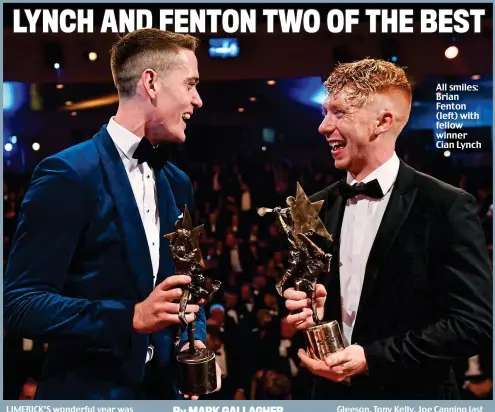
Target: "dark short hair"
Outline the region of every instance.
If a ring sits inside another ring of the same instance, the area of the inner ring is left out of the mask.
[[[212,338],[213,339],[217,339],[221,340],[222,338],[221,328],[216,325],[207,325],[207,334],[209,334]]]
[[[199,44],[199,39],[190,35],[174,33],[157,29],[150,28],[148,29],[142,29],[131,32],[120,38],[112,47],[110,52],[111,58],[111,69],[114,83],[121,97],[130,97],[134,95],[136,90],[136,86],[143,71],[147,69],[152,69],[158,72],[165,73],[176,65],[179,60],[175,59],[180,49],[187,49],[195,52]]]

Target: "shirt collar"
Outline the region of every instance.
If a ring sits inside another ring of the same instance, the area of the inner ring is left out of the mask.
[[[133,155],[137,147],[141,140],[141,138],[137,136],[116,122],[112,116],[107,126],[107,130],[114,143],[133,164],[137,165],[138,160],[133,158]]]
[[[394,152],[390,159],[376,169],[365,178],[361,181],[364,183],[368,183],[376,178],[384,195],[390,190],[396,179],[399,171],[400,161],[396,153]],[[347,183],[351,185],[358,183],[352,176],[350,173],[347,173]]]

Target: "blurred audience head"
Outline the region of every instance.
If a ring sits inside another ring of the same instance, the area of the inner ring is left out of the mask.
[[[34,400],[37,388],[37,381],[31,378],[27,378],[26,382],[23,384],[19,398],[19,400]]]
[[[234,235],[233,233],[229,233],[226,237],[226,245],[230,248],[235,248],[237,245],[237,240]]]
[[[254,278],[253,281],[253,285],[256,290],[260,291],[266,288],[267,284],[267,279],[265,275],[260,273],[257,273]]]
[[[223,306],[219,304],[215,304],[211,306],[210,311],[210,319],[214,321],[217,325],[221,326],[224,322],[225,318],[225,310]]]
[[[225,292],[225,298],[226,308],[236,308],[236,307],[238,303],[238,293],[233,290],[229,290]]]
[[[279,235],[279,230],[276,224],[274,224],[269,227],[269,232],[270,236],[274,237],[278,237]]]
[[[285,375],[281,373],[275,371],[269,370],[264,375],[262,379],[261,386],[258,399],[269,400],[282,400],[290,398],[291,390],[292,385],[290,379]]]
[[[241,298],[244,302],[252,300],[252,288],[250,284],[248,283],[244,283],[241,287]]]
[[[272,316],[269,310],[265,309],[259,309],[257,313],[257,318],[259,325],[263,327],[266,326],[271,323],[272,319]]]
[[[209,324],[211,325],[207,325],[207,333],[206,344],[207,348],[215,352],[219,350],[223,344],[222,336],[221,331],[219,327],[213,324]]]

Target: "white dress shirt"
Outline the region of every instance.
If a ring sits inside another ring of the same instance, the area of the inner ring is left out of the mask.
[[[298,368],[295,363],[293,359],[288,356],[288,351],[291,346],[292,346],[292,342],[290,339],[284,338],[286,339],[281,339],[281,341],[279,347],[279,356],[283,358],[287,358],[289,362],[289,365],[292,377],[296,377],[298,373]]]
[[[234,309],[229,309],[227,312],[227,316],[231,317],[237,325],[238,323],[239,325],[239,317],[237,311]]]
[[[399,159],[395,153],[390,159],[366,177],[362,182],[365,183],[377,179],[384,195],[382,199],[373,199],[363,195],[356,196],[347,200],[343,218],[340,243],[340,274],[341,296],[343,334],[347,344],[351,344],[352,334],[360,299],[367,262],[375,238],[389,200],[391,192],[397,176],[400,164]],[[352,185],[359,183],[348,173],[346,182]]]
[[[223,344],[222,344],[218,351],[216,352],[215,357],[217,363],[221,370],[221,376],[224,378],[228,376],[227,361],[226,357],[225,348]]]
[[[159,265],[160,237],[160,226],[157,196],[154,170],[145,162],[139,165],[136,159],[132,157],[141,139],[117,123],[112,116],[108,124],[107,130],[118,150],[128,176],[142,221],[148,243],[153,271],[153,284],[155,284]]]
[[[237,273],[242,273],[243,269],[240,260],[239,252],[238,248],[232,248],[230,251],[231,263],[232,269]]]

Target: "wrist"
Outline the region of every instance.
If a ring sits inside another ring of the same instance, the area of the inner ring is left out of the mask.
[[[369,376],[369,372],[368,363],[366,357],[366,353],[364,347],[356,343],[356,345],[359,345],[362,350],[363,356],[363,369],[361,373],[362,374],[366,376]]]
[[[137,303],[134,307],[133,322],[132,324],[133,332],[137,332],[139,333],[143,331],[144,327],[144,323],[142,320],[141,307],[141,303]]]

